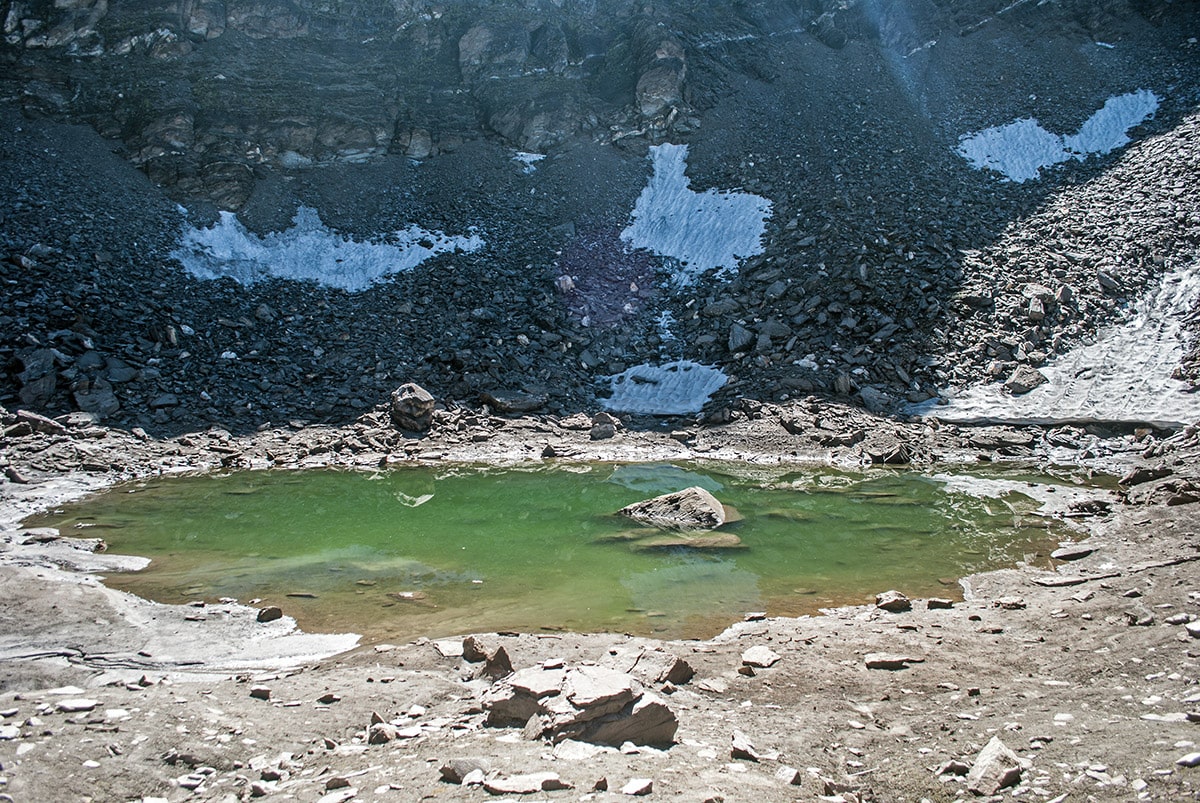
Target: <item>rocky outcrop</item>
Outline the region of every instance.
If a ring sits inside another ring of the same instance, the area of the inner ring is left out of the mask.
[[[635,90],[636,105],[639,113],[646,120],[678,113],[684,107],[685,83],[687,76],[687,60],[683,45],[677,38],[661,28],[657,27],[642,31],[640,37],[642,70],[638,78]]]

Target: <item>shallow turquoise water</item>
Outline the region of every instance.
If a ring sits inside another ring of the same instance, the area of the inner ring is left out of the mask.
[[[372,638],[393,639],[496,630],[598,630],[707,638],[752,610],[784,615],[815,611],[820,607],[868,600],[877,592],[895,587],[911,595],[953,596],[960,575],[1044,555],[1052,537],[1047,520],[1030,514],[1034,504],[1019,494],[991,500],[945,491],[941,483],[910,472],[844,473],[828,469],[782,472],[728,466],[588,465],[530,470],[441,467],[362,473],[332,471],[252,472],[159,479],[123,486],[27,522],[105,538],[111,551],[147,555],[153,562],[144,572],[108,577],[108,583],[166,603],[226,597],[277,604],[310,629],[351,629]],[[745,518],[728,529],[742,539],[740,549],[642,549],[644,542],[619,540],[635,527],[612,512],[632,502],[692,485],[706,487]]]

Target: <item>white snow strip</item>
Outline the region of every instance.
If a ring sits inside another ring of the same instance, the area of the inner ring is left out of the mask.
[[[1081,161],[1093,154],[1105,155],[1130,142],[1126,132],[1153,116],[1158,107],[1159,98],[1147,89],[1112,97],[1073,134],[1060,136],[1050,133],[1032,118],[1020,119],[1007,124],[963,135],[956,152],[977,169],[990,169],[1003,175],[1005,179],[1019,183],[1038,178],[1042,169],[1074,159]]]
[[[998,478],[978,477],[966,474],[932,474],[929,479],[942,484],[947,493],[965,494],[972,497],[1002,499],[1012,494],[1020,494],[1038,503],[1037,514],[1048,516],[1061,515],[1070,512],[1072,503],[1098,499],[1112,501],[1114,496],[1106,490],[1055,483],[1035,483]]]
[[[222,212],[219,221],[210,228],[188,227],[183,233],[179,247],[171,253],[191,273],[201,279],[232,278],[245,286],[271,278],[311,281],[353,292],[362,291],[386,276],[411,270],[437,254],[456,251],[471,252],[483,247],[484,241],[477,235],[451,236],[439,231],[428,231],[414,224],[389,236],[382,242],[361,242],[350,239],[326,227],[314,209],[302,206],[297,211],[290,229],[260,236],[248,231],[233,213]]]
[[[947,406],[922,404],[917,411],[948,421],[1047,424],[1071,422],[1112,422],[1145,423],[1170,428],[1200,422],[1200,393],[1188,393],[1186,383],[1170,377],[1184,355],[1185,319],[1200,299],[1200,262],[1166,274],[1160,285],[1137,302],[1131,320],[1102,331],[1094,344],[1081,346],[1040,369],[1049,382],[1023,395],[1013,397],[996,384],[974,387],[951,399]]]
[[[713,394],[727,382],[727,376],[717,369],[689,361],[675,361],[658,366],[646,364],[635,366],[619,374],[608,377],[613,394],[602,402],[605,407],[612,411],[656,415],[678,415],[699,412]]]
[[[636,202],[630,225],[621,232],[620,238],[637,248],[646,249],[680,262],[673,281],[679,286],[691,284],[704,272],[715,269],[722,273],[735,273],[740,259],[761,253],[763,249],[761,241],[772,206],[770,200],[748,193],[710,189],[702,193],[693,191],[685,174],[688,145],[663,144],[649,149],[653,165],[653,175]]]

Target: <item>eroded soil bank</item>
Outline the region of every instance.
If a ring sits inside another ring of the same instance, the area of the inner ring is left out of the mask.
[[[651,797],[696,800],[946,800],[975,797],[967,788],[1029,800],[1191,799],[1196,793],[1195,770],[1176,763],[1195,751],[1198,643],[1188,631],[1200,604],[1196,578],[1197,431],[1108,433],[1078,429],[970,428],[875,419],[854,409],[807,401],[784,406],[744,404],[721,426],[665,430],[614,419],[614,437],[593,441],[591,417],[497,417],[480,410],[439,410],[424,436],[395,431],[379,410],[342,429],[269,430],[239,439],[219,430],[159,441],[85,423],[6,415],[3,572],[3,791],[14,799],[483,799],[524,789],[535,799],[622,799],[651,780]],[[988,461],[1067,462],[1125,475],[1119,493],[1057,512],[1078,524],[1077,548],[1061,554],[1054,571],[1021,567],[963,579],[963,602],[912,600],[911,610],[892,612],[869,603],[800,619],[751,619],[708,641],[657,641],[612,634],[480,634],[472,644],[493,655],[502,646],[514,670],[546,674],[593,664],[627,674],[665,702],[679,722],[672,745],[600,747],[570,740],[527,739],[520,728],[487,726],[485,704],[497,682],[457,639],[352,647],[353,638],[296,633],[289,618],[258,623],[256,608],[217,599],[182,607],[151,604],[103,588],[96,575],[135,567],[138,561],[91,551],[94,543],[15,530],[24,514],[116,480],[160,472],[328,465],[365,468],[425,461],[681,460],[711,457],[759,462],[878,463],[899,453],[926,469]],[[462,758],[485,769],[464,785],[444,780],[440,768]],[[663,680],[664,653],[696,671],[686,682]],[[1018,757],[977,760],[994,736]]]

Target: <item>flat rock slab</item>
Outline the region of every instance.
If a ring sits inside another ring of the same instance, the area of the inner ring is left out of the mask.
[[[452,640],[448,639],[433,642],[434,649],[443,657],[448,658],[456,658],[464,656],[464,646],[462,640]]]
[[[566,678],[566,672],[562,669],[544,669],[540,667],[519,670],[507,682],[516,690],[539,699],[550,695],[559,693]]]
[[[645,796],[650,794],[653,790],[653,783],[652,779],[638,778],[634,778],[621,787],[621,793],[628,796]]]
[[[743,665],[759,668],[768,668],[772,666],[780,660],[781,656],[765,646],[761,645],[757,645],[748,649],[742,653],[741,658]]]
[[[865,655],[865,664],[868,669],[890,670],[894,671],[908,668],[910,664],[923,662],[925,658],[914,657],[888,653],[876,652]]]
[[[746,547],[735,533],[723,532],[697,533],[680,532],[669,534],[656,534],[634,541],[631,545],[632,549],[640,551],[671,549],[678,548],[708,550],[741,549]]]
[[[1097,549],[1093,546],[1089,546],[1081,544],[1074,544],[1058,548],[1050,554],[1051,559],[1066,561],[1072,561],[1081,559],[1090,555]]]
[[[549,772],[537,773],[496,778],[486,780],[483,785],[488,792],[495,795],[510,794],[534,794],[540,792],[561,790],[573,788],[568,784],[561,780],[557,773]]]
[[[82,698],[67,698],[59,701],[56,706],[60,712],[67,713],[75,713],[90,712],[100,704],[97,700]]]

